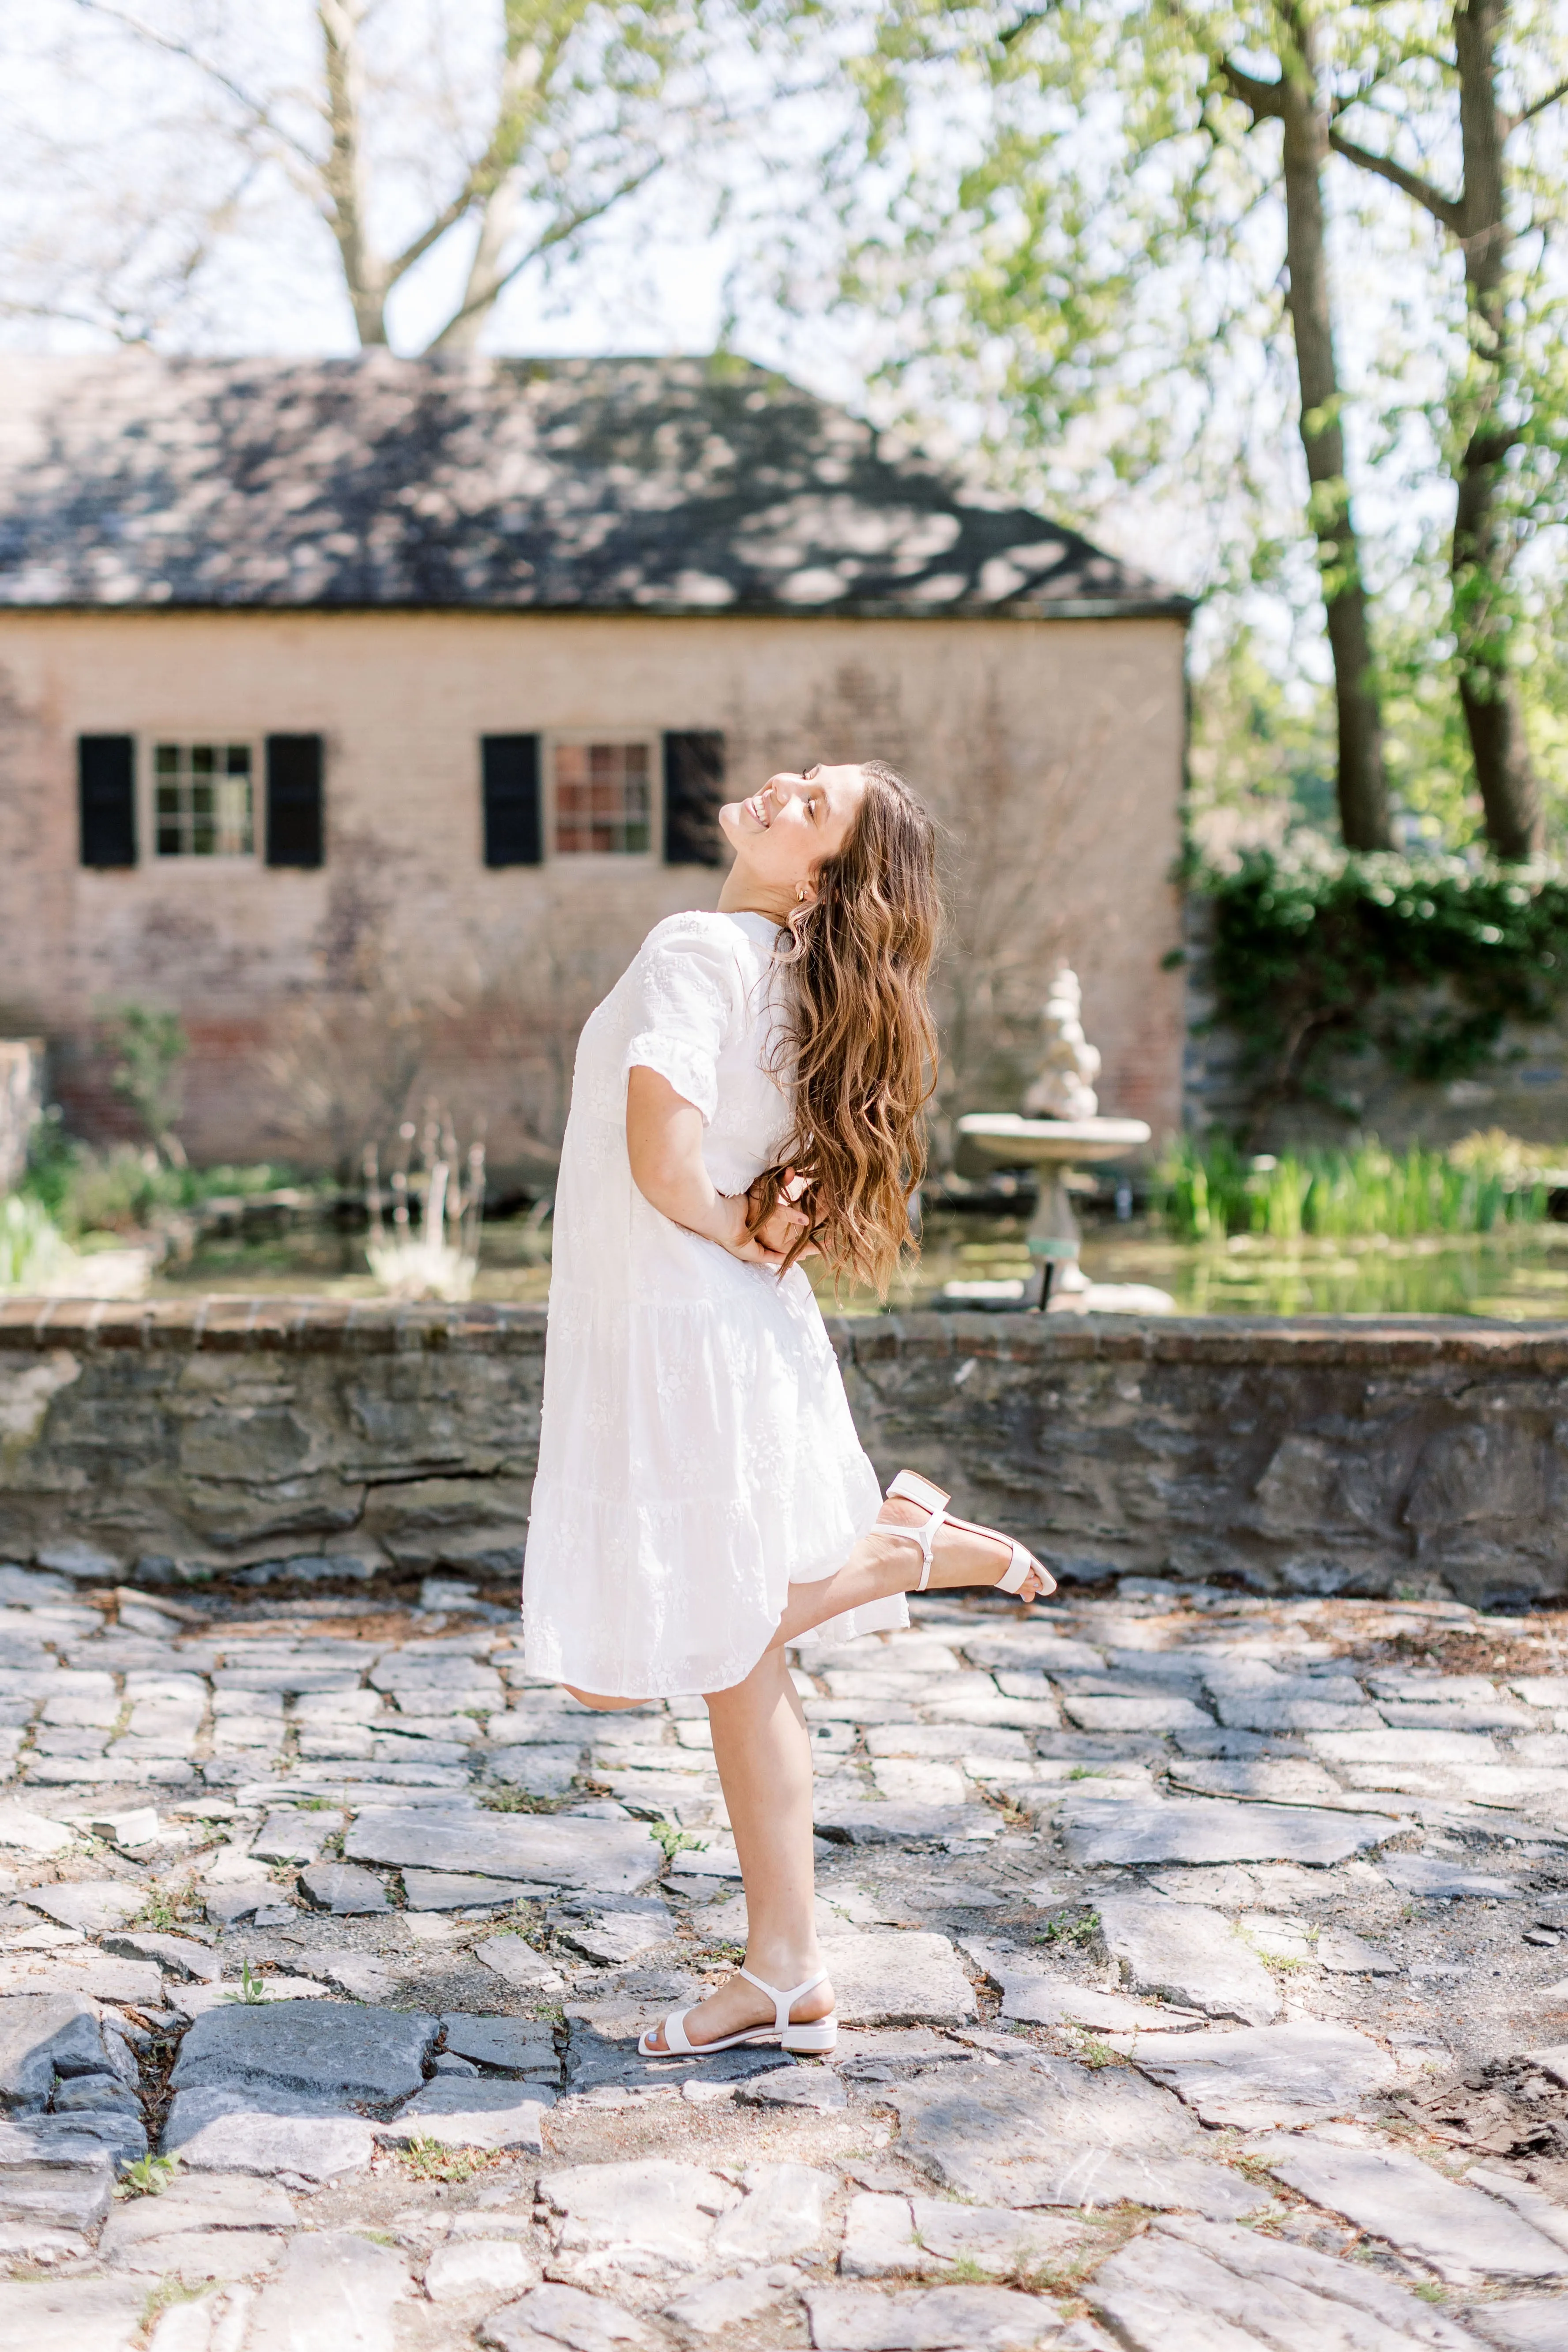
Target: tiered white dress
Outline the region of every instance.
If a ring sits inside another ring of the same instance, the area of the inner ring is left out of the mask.
[[[856,1435],[833,1349],[805,1274],[744,1263],[663,1217],[633,1183],[624,1128],[628,1070],[652,1067],[703,1115],[703,1160],[719,1192],[736,1195],[777,1158],[791,1131],[789,1100],[768,1067],[777,1013],[776,926],[762,915],[692,912],[663,920],[582,1032],[556,1193],[542,1435],[524,1572],[523,1613],[527,1670],[609,1696],[680,1696],[726,1688],[743,1679],[769,1645],[791,1584],[834,1572],[878,1515],[879,1485]],[[902,1596],[834,1619],[813,1638],[832,1641],[909,1622]]]

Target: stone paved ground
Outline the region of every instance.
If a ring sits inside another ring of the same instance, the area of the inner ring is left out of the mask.
[[[432,1579],[416,1606],[167,1600],[0,1566],[0,2342],[21,2352],[539,2352],[816,2347],[819,2352],[1121,2347],[1140,2352],[1398,2352],[1398,2347],[1568,2347],[1568,1675],[1552,1619],[1487,1619],[1454,1604],[1274,1601],[1137,1581],[1024,1614],[981,1598],[924,1604],[910,1633],[816,1659],[802,1686],[818,1754],[821,1920],[846,2027],[833,2063],[638,2061],[635,2033],[739,1953],[745,1913],[700,1702],[595,1718],[523,1675],[507,1609]]]

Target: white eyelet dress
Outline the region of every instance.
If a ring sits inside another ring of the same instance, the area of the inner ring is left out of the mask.
[[[790,1134],[789,1101],[768,1066],[776,1018],[775,924],[761,915],[690,912],[663,920],[581,1033],[555,1199],[542,1422],[522,1590],[527,1671],[611,1696],[679,1696],[722,1689],[742,1681],[768,1646],[793,1582],[817,1580],[839,1568],[879,1510],[879,1480],[855,1433],[836,1358],[805,1274],[744,1263],[656,1212],[632,1181],[624,1124],[630,1068],[652,1067],[703,1115],[703,1160],[719,1192],[736,1195],[777,1158]],[[834,1642],[909,1622],[902,1595],[836,1618],[812,1638]]]

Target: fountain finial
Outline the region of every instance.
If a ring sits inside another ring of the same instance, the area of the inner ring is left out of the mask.
[[[1082,992],[1075,971],[1064,961],[1055,967],[1040,1017],[1041,1050],[1037,1075],[1023,1097],[1025,1116],[1079,1121],[1097,1117],[1099,1105],[1093,1083],[1101,1068],[1101,1055],[1086,1038],[1081,1021]]]

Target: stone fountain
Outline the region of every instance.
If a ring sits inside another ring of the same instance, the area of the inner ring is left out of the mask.
[[[1026,1235],[1030,1255],[1038,1264],[1038,1275],[1024,1302],[1055,1311],[1171,1312],[1168,1295],[1143,1285],[1092,1286],[1079,1265],[1081,1234],[1072,1207],[1070,1183],[1075,1167],[1121,1160],[1150,1141],[1151,1129],[1141,1119],[1101,1118],[1094,1085],[1101,1066],[1100,1054],[1086,1038],[1081,1017],[1081,989],[1076,974],[1064,962],[1056,969],[1040,1018],[1041,1045],[1037,1074],[1024,1096],[1024,1114],[977,1113],[960,1118],[957,1129],[1000,1166],[1039,1168],[1039,1201]]]

